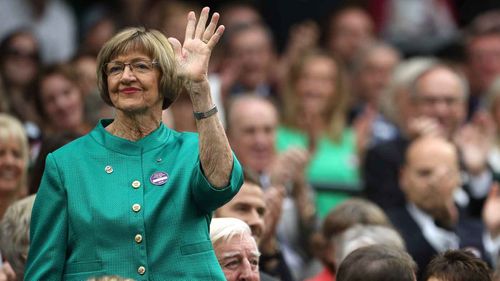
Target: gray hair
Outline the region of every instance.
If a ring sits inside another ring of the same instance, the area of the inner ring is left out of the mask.
[[[35,198],[35,194],[17,201],[8,207],[0,223],[0,250],[4,256],[11,265],[19,280],[23,280],[25,265],[28,253],[30,241],[29,237],[31,216],[32,209]]]
[[[227,241],[231,239],[236,236],[242,236],[246,234],[253,238],[250,227],[243,221],[239,219],[235,218],[231,218],[227,217],[228,218],[213,218],[210,225],[210,238],[213,246],[220,242]]]
[[[391,45],[383,41],[374,41],[363,45],[355,57],[353,67],[353,72],[361,72],[365,67],[366,62],[367,58],[375,52],[379,50],[385,50],[394,54],[395,57],[397,57],[398,61],[401,59],[401,53],[395,48]]]
[[[390,227],[378,225],[363,225],[357,224],[346,230],[341,235],[334,239],[334,243],[335,259],[337,266],[341,264],[345,257],[355,250],[362,247],[372,245],[384,245],[394,247],[405,251],[405,246],[404,241],[397,231]]]
[[[456,69],[442,62],[437,61],[435,64],[430,65],[425,69],[418,74],[410,84],[410,96],[413,98],[417,98],[419,94],[417,85],[421,78],[425,75],[434,70],[439,69],[445,69],[449,71],[455,75],[459,82],[462,88],[462,97],[464,101],[467,100],[469,93],[469,86],[468,81],[465,77],[463,73],[460,72]]]
[[[388,86],[382,94],[381,99],[381,104],[380,104],[382,113],[392,122],[397,123],[400,113],[398,108],[394,104],[395,97],[403,91],[409,91],[413,82],[425,72],[437,64],[437,60],[431,57],[417,57],[415,58],[409,59],[402,62],[395,68]]]

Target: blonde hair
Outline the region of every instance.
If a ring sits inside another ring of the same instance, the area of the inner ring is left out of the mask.
[[[19,280],[23,280],[25,265],[28,253],[30,241],[29,237],[31,216],[35,195],[30,196],[17,201],[10,205],[4,215],[0,223],[0,248],[3,255],[11,265]]]
[[[283,124],[291,128],[300,129],[299,123],[300,105],[295,88],[297,81],[301,78],[305,66],[314,58],[324,58],[334,62],[336,69],[336,73],[334,78],[335,84],[335,92],[331,97],[327,105],[328,110],[326,114],[327,128],[327,135],[335,142],[340,141],[346,122],[346,114],[348,103],[347,85],[345,75],[342,66],[336,58],[322,49],[312,49],[300,55],[296,61],[291,66],[286,82],[284,93],[284,101]]]
[[[27,184],[27,170],[29,162],[29,148],[27,136],[24,128],[22,124],[19,120],[12,116],[4,113],[0,113],[0,143],[12,141],[9,139],[12,138],[20,145],[21,151],[21,157],[25,164],[24,167],[20,184],[17,189],[18,191]]]
[[[114,36],[103,46],[98,55],[97,60],[97,83],[100,94],[102,98],[108,105],[113,106],[109,96],[109,92],[105,70],[106,64],[116,57],[127,53],[131,51],[142,51],[152,59],[158,62],[161,72],[161,76],[159,84],[160,94],[164,97],[162,109],[166,109],[175,101],[182,89],[183,84],[182,80],[177,74],[177,70],[174,52],[172,47],[165,36],[159,30],[150,29],[146,29],[142,27],[134,27],[125,29]]]

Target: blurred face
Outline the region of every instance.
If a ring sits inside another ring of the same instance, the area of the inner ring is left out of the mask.
[[[259,28],[252,28],[235,35],[231,43],[231,59],[238,67],[240,71],[240,74],[237,80],[249,90],[253,90],[260,85],[268,82],[268,77],[270,69],[273,63],[273,53],[270,40],[266,34],[265,31]]]
[[[221,241],[214,245],[214,250],[225,276],[228,281],[260,281],[259,272],[259,252],[255,240],[249,234],[244,234],[241,236],[237,235],[226,241]]]
[[[399,57],[393,50],[386,48],[377,48],[370,53],[366,58],[359,75],[356,79],[359,81],[353,81],[355,85],[359,83],[360,87],[359,93],[365,102],[369,102],[377,104],[381,93],[386,88],[394,68],[399,61]]]
[[[232,115],[229,119],[229,137],[231,145],[239,159],[244,166],[248,167],[257,172],[264,172],[270,165],[275,155],[275,137],[278,120],[277,113],[273,106],[266,102],[258,100],[249,100],[237,101],[233,106]]]
[[[245,181],[240,190],[232,200],[215,211],[216,217],[231,217],[240,219],[249,225],[252,231],[252,235],[258,240],[262,234],[264,227],[264,216],[266,209],[263,192],[259,186],[246,182]]]
[[[484,91],[490,86],[496,76],[500,74],[500,35],[486,35],[474,39],[470,42],[468,47],[469,57],[469,75],[475,91]]]
[[[446,136],[451,137],[456,131],[464,120],[465,116],[466,107],[464,95],[464,90],[457,76],[449,70],[442,68],[437,68],[423,75],[418,81],[416,87],[417,94],[416,101],[416,115],[433,118],[438,122]]]
[[[54,74],[44,78],[41,84],[40,93],[43,107],[50,123],[54,128],[62,130],[76,130],[83,122],[83,113],[84,107],[80,90],[76,85],[61,74]]]
[[[296,84],[296,92],[300,101],[300,103],[305,113],[309,113],[320,114],[325,112],[331,100],[335,94],[336,89],[337,71],[336,63],[332,60],[326,57],[317,56],[309,59],[304,65],[302,72]]]
[[[373,22],[367,14],[361,10],[357,9],[350,9],[343,12],[334,19],[332,20],[328,44],[329,49],[334,53],[340,56],[345,61],[350,62],[354,56],[364,44],[373,39]]]
[[[107,79],[110,98],[115,108],[123,112],[130,113],[143,113],[152,110],[161,111],[163,99],[159,92],[160,72],[156,66],[152,66],[152,70],[141,73],[137,68],[133,71],[128,64],[119,75],[108,75]],[[134,51],[128,54],[119,56],[113,59],[111,63],[117,62],[127,64],[137,62],[151,63],[153,60],[143,53],[138,51]]]
[[[21,144],[17,140],[12,137],[10,137],[5,140],[0,140],[0,195],[4,193],[11,193],[16,192],[19,188],[22,180],[24,168],[27,165],[23,159]]]
[[[97,66],[95,58],[88,56],[80,58],[76,61],[74,66],[76,69],[79,79],[79,85],[83,92],[83,95],[86,96],[97,92],[97,85],[96,68]]]
[[[38,65],[37,54],[38,50],[36,42],[34,38],[27,34],[21,34],[14,37],[11,41],[6,55],[5,53],[6,59],[3,67],[6,74],[6,79],[15,86],[25,86],[34,80],[38,70]]]
[[[402,172],[402,177],[401,186],[408,200],[420,208],[434,215],[440,216],[444,213],[449,213],[449,206],[453,205],[453,193],[459,184],[459,170],[457,154],[452,145],[441,139],[433,138],[419,140],[410,146],[407,155],[407,162]]]

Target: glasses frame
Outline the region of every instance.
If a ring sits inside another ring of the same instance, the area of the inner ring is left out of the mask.
[[[132,73],[137,74],[145,74],[150,72],[154,70],[154,67],[158,66],[159,62],[155,59],[148,61],[149,60],[139,59],[135,59],[130,62],[126,63],[122,62],[109,62],[105,64],[104,70],[105,74],[109,77],[117,77],[121,76],[125,72],[125,68],[128,66]],[[120,72],[112,73],[111,74],[108,65],[113,64],[117,66],[120,65],[122,66]],[[140,68],[134,67],[135,62],[136,63],[145,63],[149,65],[150,65],[150,69],[144,70],[140,70]]]

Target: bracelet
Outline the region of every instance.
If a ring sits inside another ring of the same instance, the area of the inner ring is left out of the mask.
[[[213,105],[213,107],[207,111],[205,112],[193,112],[195,119],[198,120],[204,119],[209,117],[217,113],[218,111],[217,106],[215,105]]]

